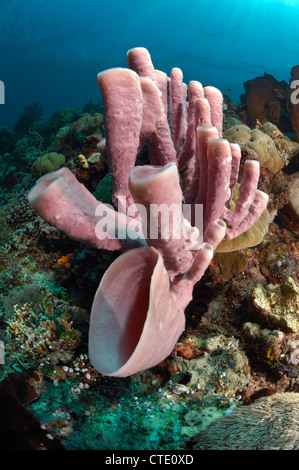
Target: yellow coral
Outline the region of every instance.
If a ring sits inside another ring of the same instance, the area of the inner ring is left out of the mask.
[[[32,166],[32,170],[34,173],[38,173],[43,174],[48,173],[52,171],[58,170],[59,168],[65,164],[65,157],[63,154],[54,152],[50,152],[40,157],[34,162]]]
[[[89,166],[89,165],[86,158],[83,154],[79,154],[78,157],[81,161],[83,168],[87,169]]]
[[[242,150],[246,153],[248,157],[259,161],[261,167],[265,167],[273,173],[276,173],[285,166],[285,162],[278,151],[272,138],[267,134],[259,129],[251,129],[245,125],[236,125],[224,132],[224,137],[231,142],[239,144]]]
[[[217,247],[215,251],[219,253],[225,253],[229,252],[238,251],[242,249],[255,246],[261,243],[266,234],[267,234],[270,221],[270,216],[267,208],[262,214],[258,220],[246,231],[237,237],[231,240],[227,239],[223,239]],[[231,210],[233,210],[237,201],[239,194],[239,186],[238,182],[235,186],[231,203]]]

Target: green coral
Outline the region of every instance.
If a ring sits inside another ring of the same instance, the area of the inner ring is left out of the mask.
[[[70,347],[75,347],[79,344],[80,340],[80,332],[73,328],[69,328],[71,329],[61,331],[59,338],[62,339],[65,344]]]
[[[1,152],[2,154],[9,153],[13,151],[15,143],[13,134],[8,128],[0,126],[0,134]]]

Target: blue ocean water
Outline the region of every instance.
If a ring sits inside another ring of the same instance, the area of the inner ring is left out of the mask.
[[[43,107],[47,119],[56,108],[82,106],[90,100],[98,102],[100,97],[95,76],[99,71],[116,66],[126,66],[126,51],[134,46],[144,46],[150,50],[155,67],[169,73],[173,66],[183,69],[185,82],[195,78],[205,84],[211,84],[228,93],[235,103],[239,103],[240,95],[244,91],[243,82],[267,72],[279,80],[289,80],[291,67],[298,64],[299,33],[298,29],[299,5],[298,0],[125,0],[52,0],[0,0],[0,7],[0,80],[5,84],[5,105],[0,106],[0,125],[12,126],[27,104],[37,100]]]

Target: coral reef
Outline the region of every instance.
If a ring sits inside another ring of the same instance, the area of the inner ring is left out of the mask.
[[[288,83],[284,81],[279,82],[271,75],[265,73],[263,77],[257,77],[244,83],[245,93],[243,97],[244,109],[241,120],[251,127],[255,127],[257,123],[265,124],[267,121],[278,127],[280,131],[289,133],[295,140],[299,141],[299,123],[297,83],[299,75],[299,66],[297,65],[291,69],[290,76]]]
[[[99,129],[103,121],[103,115],[99,113],[90,114],[86,113],[80,118],[80,119],[71,124],[69,130],[70,132],[74,132],[78,134],[83,133],[86,137],[96,133]]]
[[[255,78],[244,83],[244,86],[246,94],[245,101],[248,120],[248,124],[254,127],[258,119],[263,125],[267,120],[281,128],[284,122],[284,114],[282,110],[286,103],[287,93],[287,83],[283,81],[279,82],[271,75],[265,73],[264,76]]]
[[[49,122],[49,127],[55,132],[59,130],[61,128],[78,120],[82,115],[82,110],[77,107],[72,109],[68,108],[60,109],[56,110],[52,115]]]
[[[271,290],[267,289],[261,285],[259,285],[253,290],[251,302],[251,306],[254,314],[261,324],[280,329],[288,332],[295,333],[299,333],[299,320],[298,316],[299,310],[299,285],[291,277],[286,279],[285,283],[281,286]]]
[[[239,348],[238,341],[233,338],[226,337],[222,335],[218,335],[204,340],[196,339],[198,350],[202,352],[202,356],[197,358],[193,356],[191,359],[180,356],[176,358],[175,363],[179,371],[172,375],[172,381],[180,380],[184,376],[184,384],[201,391],[205,395],[210,396],[222,394],[227,397],[229,396],[233,397],[249,382],[250,372],[248,361],[246,356]],[[179,353],[179,346],[174,349],[179,354],[183,354],[185,357],[185,353]]]
[[[37,102],[32,102],[25,106],[23,114],[20,115],[15,124],[13,128],[14,134],[19,138],[27,134],[32,127],[36,122],[40,120],[43,114],[43,109],[41,105]]]
[[[296,173],[291,176],[289,183],[289,197],[287,203],[283,205],[279,213],[279,217],[285,227],[297,234],[299,234],[299,173]]]
[[[63,173],[67,168],[86,189],[103,203],[113,206],[115,192],[109,160],[109,135],[106,131],[100,106],[89,103],[83,108],[57,110],[48,122],[40,120],[42,110],[33,104],[26,107],[13,130],[0,128],[0,242],[0,408],[2,432],[0,450],[46,449],[53,450],[159,450],[190,451],[194,449],[298,449],[298,428],[299,358],[298,305],[299,262],[297,209],[298,145],[294,136],[296,122],[282,97],[285,85],[266,76],[262,83],[275,89],[266,91],[258,104],[264,106],[262,115],[257,116],[252,105],[236,105],[224,94],[223,131],[235,136],[236,126],[245,126],[245,142],[240,162],[240,177],[229,206],[234,211],[246,159],[258,158],[252,134],[262,135],[257,146],[268,166],[261,166],[258,188],[269,195],[268,209],[248,231],[231,240],[225,239],[217,246],[204,274],[194,287],[193,298],[185,310],[185,328],[168,356],[151,368],[122,379],[103,375],[95,369],[88,356],[89,314],[98,285],[112,265],[122,256],[119,251],[110,251],[87,246],[51,225],[35,213],[26,196],[40,172],[33,174],[31,167],[40,156],[57,150],[64,155]],[[149,147],[144,145],[138,154],[136,164],[142,166],[150,165]],[[180,176],[186,190],[190,181],[182,169]],[[106,357],[115,338],[110,334],[107,339]],[[251,97],[258,96],[257,82],[250,87]],[[266,151],[260,142],[268,142],[270,152]],[[274,156],[274,166],[270,169],[270,154]],[[123,156],[125,141],[118,147]],[[133,275],[128,275],[128,282],[135,280]],[[122,295],[118,307],[125,303]]]
[[[77,120],[59,129],[51,146],[51,152],[63,153],[65,157],[69,157],[73,153],[75,149],[82,147],[85,142],[87,137],[94,136],[98,142],[102,139],[100,127],[101,127],[103,121],[103,117],[100,113],[89,114],[85,113]]]
[[[245,160],[235,208],[231,211],[230,202],[238,177],[241,155],[241,147],[222,138],[223,100],[221,92],[214,87],[203,87],[200,82],[190,81],[188,91],[189,98],[188,105],[182,71],[176,67],[171,70],[171,93],[168,98],[166,73],[155,71],[149,52],[144,48],[134,48],[127,53],[129,69],[115,68],[98,74],[98,84],[103,96],[106,137],[99,148],[107,158],[113,182],[112,201],[118,211],[99,202],[76,179],[70,171],[63,169],[39,179],[27,197],[37,213],[50,223],[74,238],[97,248],[125,251],[110,267],[99,286],[92,307],[89,334],[89,353],[95,368],[101,373],[124,377],[153,366],[170,354],[185,325],[184,310],[192,298],[193,287],[201,279],[213,256],[213,252],[223,238],[233,239],[247,231],[261,216],[266,209],[269,198],[267,194],[257,189],[260,167],[255,160]],[[148,145],[150,165],[134,166],[139,152],[146,143]],[[182,203],[183,198],[189,203],[190,220],[184,217]],[[198,205],[203,205],[203,223],[196,223]],[[103,217],[99,223],[95,223],[95,215],[108,216],[103,225]],[[153,208],[163,213],[155,218]],[[106,340],[112,333],[116,343]],[[172,116],[171,120],[166,117],[169,110]]]
[[[8,128],[4,127],[0,127],[0,143],[1,153],[6,154],[6,153],[10,153],[14,149],[15,143],[14,137],[13,134]]]
[[[62,314],[57,322],[53,304],[50,303],[48,298],[44,298],[38,305],[24,303],[22,306],[14,305],[14,316],[8,320],[7,340],[8,344],[12,346],[13,351],[8,350],[10,359],[17,364],[19,362],[24,368],[35,367],[40,364],[45,365],[68,362],[72,356],[73,351],[78,345],[80,341],[80,336],[78,332],[72,328],[72,323],[66,320],[67,316]]]

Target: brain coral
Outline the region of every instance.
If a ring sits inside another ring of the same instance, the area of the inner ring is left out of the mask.
[[[273,173],[277,173],[285,164],[285,162],[278,152],[274,142],[270,136],[258,129],[251,129],[247,126],[242,124],[240,125],[236,125],[225,131],[224,138],[228,139],[231,142],[239,144],[241,148],[246,154],[248,158],[258,160],[261,166],[266,168]]]
[[[63,154],[59,154],[55,152],[50,152],[40,157],[33,163],[32,167],[32,171],[35,173],[45,174],[46,173],[57,170],[63,165],[65,164],[65,158]]]

